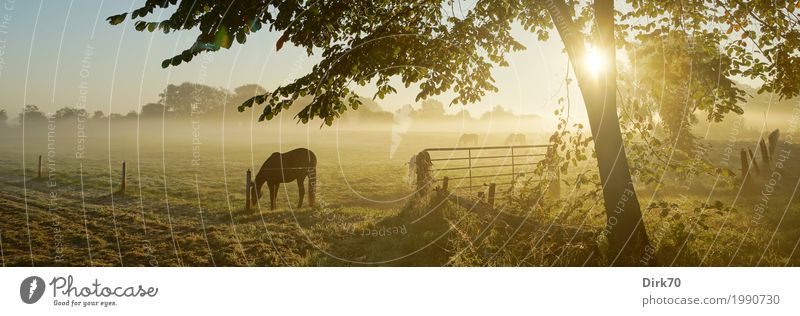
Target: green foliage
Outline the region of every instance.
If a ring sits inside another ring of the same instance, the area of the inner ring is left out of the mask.
[[[161,66],[177,65],[200,53],[229,47],[235,37],[242,44],[248,36],[267,24],[271,31],[284,32],[276,46],[279,50],[286,42],[305,48],[309,54],[318,53],[324,58],[310,73],[286,85],[244,103],[242,109],[257,104],[265,104],[260,120],[272,118],[303,96],[312,95],[316,98],[297,115],[303,123],[314,117],[324,119],[328,125],[349,108],[356,108],[360,102],[348,87],[350,83],[360,84],[376,83],[379,98],[396,90],[389,83],[389,78],[397,76],[407,86],[419,82],[418,100],[450,90],[456,91],[459,95],[450,102],[466,104],[475,102],[488,91],[496,91],[490,72],[493,65],[506,65],[504,57],[509,51],[523,49],[522,45],[512,38],[510,21],[521,20],[527,29],[539,32],[543,39],[547,34],[541,26],[546,20],[539,4],[532,3],[480,2],[461,18],[446,16],[439,1],[420,1],[412,3],[389,1],[360,1],[341,3],[282,1],[221,3],[214,1],[148,1],[143,7],[134,11],[131,17],[135,19],[145,17],[158,7],[176,6],[175,12],[164,21],[139,23],[137,30],[151,29],[147,23],[158,23],[156,27],[166,32],[184,29],[199,29],[201,33],[194,45],[179,55],[164,61]],[[125,15],[108,18],[112,24],[119,24]]]
[[[698,174],[720,175],[719,179],[722,183],[733,184],[735,179],[735,174],[730,170],[716,167],[708,159],[707,152],[712,148],[702,140],[691,136],[690,125],[686,120],[691,116],[689,111],[682,114],[675,112],[674,106],[679,103],[663,104],[659,106],[654,105],[653,93],[657,88],[651,90],[634,87],[625,83],[620,90],[620,125],[634,180],[647,185],[663,183],[665,171],[676,175],[680,180]],[[663,122],[658,122],[655,117],[666,110],[670,113],[667,117],[684,122],[677,126],[664,121],[664,116],[660,116]],[[735,87],[728,91],[735,93],[740,89]],[[709,105],[718,103],[720,99],[714,99]],[[710,99],[698,98],[697,102]],[[739,107],[733,102],[730,106]],[[669,83],[671,87],[678,87]]]
[[[378,91],[375,96],[379,98],[396,91],[388,79],[398,76],[406,87],[417,83],[419,87],[418,100],[451,90],[458,94],[450,103],[470,104],[478,101],[486,92],[496,91],[490,71],[493,66],[505,66],[507,53],[525,48],[511,35],[511,26],[517,23],[541,40],[547,40],[553,25],[545,4],[540,2],[477,1],[473,6],[457,13],[453,8],[462,4],[453,1],[431,0],[409,2],[356,0],[347,2],[261,1],[222,2],[207,0],[148,0],[144,5],[129,14],[137,31],[167,32],[195,29],[201,31],[194,44],[180,54],[163,61],[162,66],[178,65],[201,53],[230,47],[235,43],[244,44],[249,36],[266,26],[271,31],[283,32],[276,45],[277,50],[288,42],[305,49],[308,54],[318,54],[323,58],[310,73],[272,91],[243,102],[240,111],[259,103],[265,105],[259,120],[272,118],[300,98],[311,94],[316,98],[297,114],[302,123],[316,117],[329,124],[349,108],[356,109],[360,103],[348,85],[374,83]],[[709,117],[716,120],[729,111],[742,111],[731,101],[741,98],[740,92],[730,85],[729,78],[740,76],[765,81],[760,91],[777,92],[783,97],[792,97],[800,93],[800,72],[795,71],[800,57],[796,53],[800,43],[796,5],[789,1],[753,3],[739,0],[720,1],[660,2],[628,0],[630,8],[617,13],[617,43],[628,48],[666,38],[670,47],[659,54],[679,52],[679,60],[696,59],[700,68],[698,87],[708,82],[715,74],[721,78],[720,84],[702,86],[716,91],[695,90],[691,92],[698,101],[695,107],[708,111]],[[592,5],[581,2],[569,1],[562,4],[572,13],[578,30],[591,40],[594,30]],[[174,13],[160,21],[145,21],[156,9],[174,8]],[[128,16],[128,12],[107,18],[112,25],[121,24]],[[665,112],[674,113],[674,102],[667,102]],[[677,114],[679,123],[688,116]],[[687,44],[695,49],[684,50]]]
[[[717,34],[710,33],[695,35],[678,30],[662,34],[639,35],[637,44],[629,44],[628,54],[632,59],[632,69],[623,76],[626,89],[633,99],[628,101],[652,106],[649,112],[657,113],[671,139],[677,140],[680,148],[688,148],[692,140],[691,127],[696,121],[695,113],[699,111],[705,112],[709,121],[720,122],[727,113],[732,112],[742,115],[743,111],[739,105],[744,99],[745,91],[737,87],[735,83],[727,77],[734,68],[729,57],[719,53],[719,42],[723,39]]]
[[[800,57],[796,53],[800,45],[800,28],[798,28],[797,3],[793,1],[747,1],[739,0],[717,1],[662,1],[657,2],[637,0],[629,1],[634,10],[622,14],[622,34],[628,35],[622,38],[635,38],[640,41],[643,36],[667,34],[675,30],[680,30],[695,37],[706,38],[716,42],[717,47],[715,51],[721,54],[722,62],[731,65],[721,73],[727,78],[738,76],[764,81],[759,92],[776,92],[782,97],[794,97],[800,93],[800,73],[796,71]],[[643,19],[649,22],[642,23]]]

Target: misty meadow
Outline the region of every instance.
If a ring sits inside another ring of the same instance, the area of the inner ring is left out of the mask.
[[[348,2],[264,1],[173,1],[117,3],[96,7],[82,3],[64,13],[61,2],[45,9],[17,2],[0,26],[0,203],[0,251],[3,266],[796,266],[800,261],[800,209],[795,197],[800,180],[798,158],[800,17],[796,3],[731,1],[659,2],[627,1],[352,1]]]

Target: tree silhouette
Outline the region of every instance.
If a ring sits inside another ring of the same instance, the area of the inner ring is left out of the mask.
[[[422,119],[429,119],[438,120],[442,119],[445,113],[444,105],[440,102],[436,100],[426,100],[422,102],[420,109],[413,112],[412,117]]]
[[[149,103],[141,107],[140,116],[143,118],[160,118],[169,115],[165,110],[164,104],[159,103]]]
[[[262,95],[268,91],[258,84],[247,84],[235,88],[232,93],[228,93],[228,99],[226,100],[225,107],[216,109],[216,111],[226,111],[226,120],[242,121],[243,118],[239,115],[234,115],[238,110],[238,106],[244,102],[258,95]]]
[[[184,29],[196,29],[200,32],[195,43],[180,54],[162,62],[163,67],[176,66],[203,52],[230,48],[234,42],[244,44],[248,36],[264,27],[283,34],[275,45],[278,50],[289,42],[323,58],[308,73],[292,82],[246,101],[240,110],[258,104],[264,105],[259,120],[270,119],[305,95],[315,98],[296,115],[303,123],[318,117],[329,125],[348,108],[356,109],[362,103],[349,87],[351,83],[377,85],[376,98],[396,91],[389,78],[400,78],[403,85],[419,84],[418,100],[452,90],[456,95],[450,103],[473,104],[488,92],[497,91],[490,70],[496,66],[507,66],[506,54],[525,48],[512,35],[512,25],[520,25],[540,40],[547,40],[554,29],[560,36],[582,94],[592,132],[606,211],[610,263],[622,265],[638,264],[648,242],[621,135],[617,105],[616,47],[639,44],[642,36],[657,36],[679,28],[692,36],[709,36],[719,41],[715,51],[731,61],[718,71],[723,77],[742,76],[763,81],[760,91],[777,92],[783,97],[794,97],[800,92],[800,55],[796,54],[800,41],[795,4],[789,1],[652,1],[628,0],[616,9],[613,0],[578,1],[566,0],[520,1],[477,0],[471,8],[455,13],[456,2],[449,0],[396,1],[390,0],[310,1],[273,1],[150,0],[131,13],[136,30],[169,32]],[[600,74],[593,73],[584,61],[590,56],[588,46],[595,48],[608,68]],[[169,17],[160,21],[144,21],[157,7],[173,9]],[[119,24],[127,18],[127,12],[107,18],[111,24]]]
[[[26,105],[23,109],[22,113],[20,113],[18,118],[20,125],[29,124],[43,124],[48,120],[44,113],[39,110],[38,106],[34,105]]]
[[[79,109],[71,107],[64,107],[57,110],[53,115],[56,120],[73,119],[80,115],[87,118],[88,114],[85,109]]]
[[[247,100],[259,95],[262,95],[268,91],[261,86],[257,84],[247,84],[238,87],[234,89],[232,102],[234,106],[229,107],[232,108],[237,108],[239,104],[240,104]]]
[[[8,126],[7,119],[8,121],[8,115],[5,109],[0,109],[0,128],[7,128]]]
[[[505,119],[514,118],[515,116],[512,112],[507,110],[503,107],[502,107],[498,105],[496,106],[495,106],[489,111],[481,115],[481,120],[496,119]]]
[[[179,118],[185,118],[194,115],[200,115],[216,108],[221,108],[229,93],[226,89],[216,88],[197,83],[191,83],[187,82],[180,85],[169,84],[159,96],[160,98],[159,103],[166,107],[166,111]]]
[[[103,112],[99,110],[98,110],[94,112],[91,118],[93,120],[99,120],[105,118],[105,116]]]

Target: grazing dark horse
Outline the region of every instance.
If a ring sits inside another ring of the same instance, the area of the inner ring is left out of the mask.
[[[466,133],[468,134],[462,134],[459,139],[458,142],[458,146],[465,146],[470,145],[474,146],[478,144],[478,143],[479,138],[477,134]]]
[[[308,175],[309,181],[309,204],[314,207],[316,186],[316,168],[317,160],[315,154],[310,150],[303,148],[299,148],[283,153],[275,152],[264,162],[256,176],[254,186],[251,188],[252,204],[256,204],[261,194],[261,189],[265,182],[268,186],[270,197],[270,207],[274,210],[277,195],[280,183],[288,183],[293,181],[297,181],[299,193],[299,197],[298,208],[302,207],[305,190],[304,185],[304,180]]]
[[[506,138],[505,143],[505,144],[509,146],[520,145],[526,145],[527,142],[526,137],[524,134],[512,133]]]

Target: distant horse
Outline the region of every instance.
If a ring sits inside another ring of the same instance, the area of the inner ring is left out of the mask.
[[[527,143],[526,137],[524,134],[512,133],[506,138],[505,143],[505,144],[509,146],[520,145],[526,145]]]
[[[470,145],[474,146],[478,144],[478,135],[476,134],[466,133],[468,134],[462,134],[459,139],[458,142],[458,146],[466,146]]]
[[[299,197],[298,208],[302,207],[305,190],[304,185],[304,180],[308,175],[309,181],[309,204],[313,207],[315,202],[316,180],[316,168],[317,160],[315,154],[310,150],[303,148],[299,148],[283,153],[275,152],[264,162],[255,178],[255,185],[251,187],[252,205],[256,204],[261,194],[261,188],[266,182],[270,193],[270,207],[274,210],[277,195],[280,183],[288,183],[293,181],[297,181],[299,193]]]

